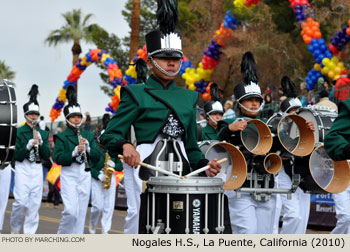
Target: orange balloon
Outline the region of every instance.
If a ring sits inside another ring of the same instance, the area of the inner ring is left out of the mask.
[[[319,39],[322,37],[322,33],[320,31],[316,31],[314,34],[314,38]]]

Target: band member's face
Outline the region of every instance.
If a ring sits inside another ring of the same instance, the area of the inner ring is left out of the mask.
[[[77,125],[81,123],[82,117],[83,116],[77,115],[73,115],[68,118],[69,122],[71,122],[73,124]]]
[[[30,113],[26,115],[28,119],[29,118],[31,121],[36,120],[34,121],[38,120],[39,116],[38,114],[34,113]]]
[[[288,114],[295,114],[296,113],[298,109],[296,108],[294,109],[292,109],[288,111]]]
[[[217,128],[217,123],[222,119],[223,115],[220,113],[211,113],[210,116],[215,122],[213,122],[208,116],[207,118],[209,125],[215,129]]]
[[[248,109],[253,110],[258,110],[261,104],[260,99],[255,97],[251,97],[253,98],[248,98],[243,100],[241,103],[242,105]],[[241,110],[243,114],[248,116],[253,117],[257,116],[259,113],[259,111],[254,113],[250,112],[246,110],[242,107],[241,106]]]
[[[169,73],[172,74],[176,73],[179,69],[181,64],[179,58],[154,58],[155,62],[164,70]],[[174,79],[176,77],[174,76],[168,76],[160,71],[152,62],[149,58],[148,60],[148,65],[151,70],[152,68],[153,73],[157,79],[158,78],[161,81],[170,81]]]

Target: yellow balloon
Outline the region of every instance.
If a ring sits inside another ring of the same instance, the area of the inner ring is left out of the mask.
[[[332,62],[336,64],[340,61],[339,60],[338,58],[334,56],[333,58],[332,56]]]
[[[335,74],[333,70],[330,70],[328,73],[328,77],[332,79],[335,77]]]
[[[335,75],[337,75],[341,73],[342,69],[340,67],[336,66],[334,69]]]
[[[329,58],[325,58],[322,60],[322,64],[325,66],[326,66],[331,62]]]
[[[321,65],[316,63],[315,65],[314,63],[314,69],[319,72],[322,70],[322,69]]]
[[[324,75],[328,75],[329,71],[330,71],[328,67],[326,65],[321,71],[322,74]]]
[[[335,63],[331,61],[328,65],[328,68],[332,70],[333,69],[337,66],[336,65]]]
[[[333,80],[338,80],[336,79],[340,78],[340,75],[336,75]]]
[[[344,63],[342,62],[338,62],[337,65],[339,67],[343,70],[344,68]]]

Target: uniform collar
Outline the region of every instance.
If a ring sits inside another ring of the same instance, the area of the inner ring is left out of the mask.
[[[76,135],[77,134],[76,131],[75,131],[71,128],[67,126],[66,130],[64,130],[68,133],[66,134],[72,134]]]
[[[165,87],[152,75],[147,79],[146,84],[149,88],[156,89],[174,89],[176,86],[173,79],[172,81],[171,81],[167,87]]]

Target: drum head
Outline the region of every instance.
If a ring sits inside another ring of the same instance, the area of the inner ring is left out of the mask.
[[[243,155],[239,149],[233,145],[229,143],[223,142],[213,142],[209,147],[205,153],[205,157],[210,160],[216,159],[219,160],[223,158],[227,158],[228,160],[221,164],[222,168],[220,172],[216,177],[221,178],[225,182],[224,187],[225,190],[234,190],[240,188],[246,180],[247,171],[247,167],[245,159]]]
[[[271,132],[269,128],[265,123],[261,121],[256,119],[251,119],[253,120],[249,120],[247,126],[245,130],[241,131],[241,140],[245,148],[252,153],[256,155],[263,155],[270,151],[270,150],[272,146],[272,136]]]
[[[317,185],[327,192],[332,193],[339,193],[345,191],[349,184],[350,178],[350,171],[349,164],[347,160],[341,161],[333,161],[328,155],[325,150],[323,144],[314,150],[311,155],[309,162],[310,172],[313,178]]]
[[[14,151],[16,138],[16,134],[17,114],[16,99],[14,90],[13,86],[6,81],[0,81],[0,169],[4,168],[11,162]]]
[[[302,109],[300,113],[297,114],[305,119],[305,120],[310,121],[312,122],[315,128],[314,134],[315,138],[315,142],[319,142],[320,136],[319,137],[319,132],[317,128],[318,124],[319,124],[316,119],[312,111],[311,111],[307,109]],[[295,127],[295,124],[294,125]]]
[[[298,115],[290,114],[292,115],[287,115],[283,117],[280,121],[278,125],[278,136],[279,140],[282,145],[286,150],[294,155],[299,156],[306,156],[310,154],[314,148],[315,142],[313,131],[312,131],[306,127],[306,120],[302,117]]]

